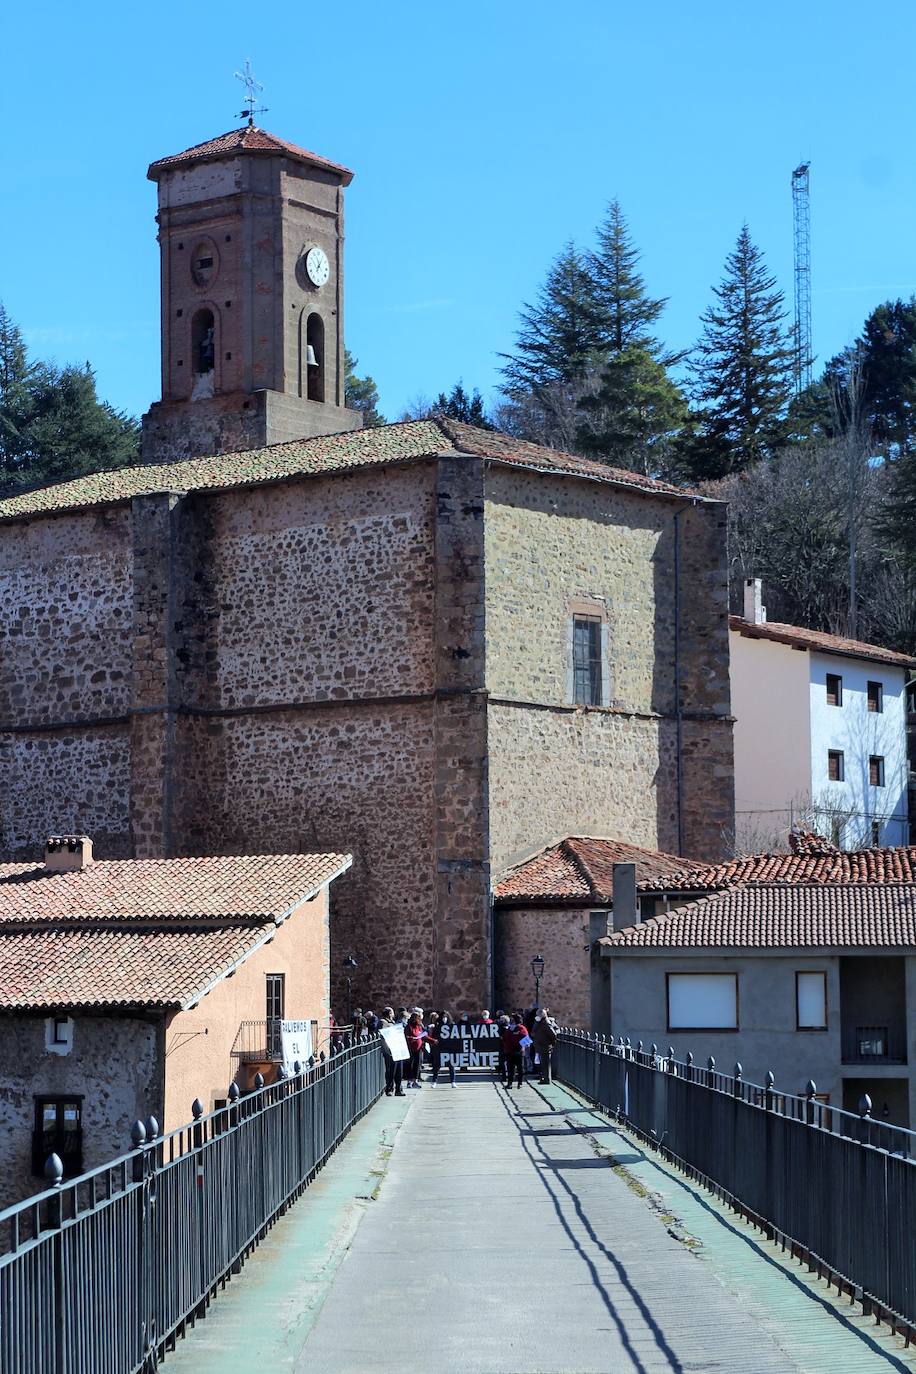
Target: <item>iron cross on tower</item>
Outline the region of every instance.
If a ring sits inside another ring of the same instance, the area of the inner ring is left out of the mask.
[[[238,117],[242,119],[247,118],[249,125],[254,125],[254,114],[259,113],[266,113],[268,108],[258,105],[259,96],[264,86],[253,77],[250,60],[246,59],[243,73],[236,71],[233,75],[245,85],[246,95],[243,109]]]

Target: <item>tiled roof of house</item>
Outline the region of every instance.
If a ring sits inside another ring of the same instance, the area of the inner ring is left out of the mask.
[[[771,640],[794,648],[858,658],[906,668],[916,668],[916,658],[883,647],[828,633],[776,622],[751,623],[740,616],[732,615],[729,619],[730,629],[747,638]]]
[[[820,837],[808,836],[789,853],[760,853],[716,864],[681,867],[637,882],[643,892],[676,893],[710,892],[747,884],[816,884],[820,885],[916,883],[916,846],[842,851]]]
[[[149,928],[138,923],[138,929],[57,927],[0,931],[0,1010],[109,1009],[121,1008],[180,1009],[192,1003],[255,950],[269,934],[265,925],[178,929]]]
[[[0,499],[0,521],[115,503],[137,496],[172,491],[220,490],[302,477],[324,475],[432,458],[438,454],[468,453],[514,467],[582,477],[666,497],[685,495],[680,489],[635,473],[543,448],[507,436],[444,419],[412,421],[294,441],[223,455],[201,457],[162,464],[147,464],[91,474],[65,482]]]
[[[181,1007],[195,1001],[250,954],[296,908],[350,866],[350,856],[338,854],[305,854],[95,862],[78,872],[51,872],[36,864],[0,864],[0,1009],[62,1007]]]
[[[646,881],[670,871],[673,865],[683,865],[684,861],[674,856],[621,841],[587,837],[568,837],[556,845],[552,846],[512,869],[495,889],[495,902],[506,905],[532,901],[567,903],[579,900],[589,902],[608,902],[612,899],[613,865],[620,862],[636,863],[637,881]]]
[[[177,166],[218,159],[242,152],[257,155],[285,154],[312,165],[331,171],[340,176],[343,185],[349,185],[354,174],[349,169],[291,143],[253,125],[244,125],[178,153],[155,160],[148,168],[148,177],[155,181],[161,173]]]
[[[602,938],[600,942],[611,953],[652,949],[903,948],[916,947],[916,884],[745,886],[707,897],[673,912],[658,916]]]

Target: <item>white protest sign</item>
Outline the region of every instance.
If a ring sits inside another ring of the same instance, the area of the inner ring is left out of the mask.
[[[396,1062],[403,1061],[410,1058],[402,1025],[381,1027],[380,1033],[387,1046],[392,1058]]]
[[[288,1074],[294,1073],[294,1065],[298,1061],[302,1069],[306,1068],[309,1058],[313,1055],[311,1024],[309,1020],[280,1020],[281,1055],[284,1068]]]

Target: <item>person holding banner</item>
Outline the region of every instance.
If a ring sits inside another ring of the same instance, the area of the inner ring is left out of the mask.
[[[381,1045],[385,1067],[385,1095],[405,1096],[403,1085],[403,1068],[405,1059],[395,1057],[390,1041],[393,1037],[386,1033],[400,1028],[399,1023],[395,1022],[393,1008],[387,1006],[383,1011],[379,1027],[381,1039]]]

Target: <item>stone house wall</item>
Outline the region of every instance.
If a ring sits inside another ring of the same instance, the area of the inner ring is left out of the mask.
[[[43,1015],[21,1013],[0,1018],[0,1155],[4,1161],[0,1177],[0,1209],[44,1189],[43,1177],[33,1175],[31,1158],[36,1096],[82,1094],[83,1168],[90,1169],[129,1150],[132,1123],[160,1110],[162,1095],[161,1016],[75,1016],[70,1054],[57,1056],[46,1049],[46,1021]]]
[[[533,1004],[535,988],[530,959],[539,954],[545,959],[545,970],[541,985],[541,1003],[560,1024],[585,1028],[591,1024],[589,919],[588,909],[531,906],[497,908],[494,913],[495,1006],[499,1009],[526,1009]]]

